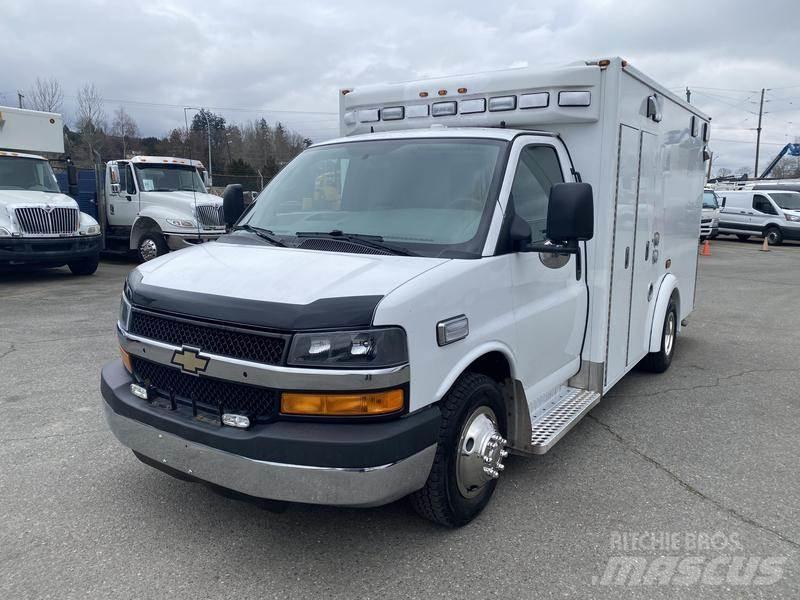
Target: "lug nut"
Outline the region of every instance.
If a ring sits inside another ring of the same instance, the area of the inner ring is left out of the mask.
[[[504,466],[502,463],[498,463],[495,467],[495,469],[499,471],[503,471],[505,467]]]
[[[507,457],[509,453],[505,450],[501,450],[500,453],[501,458],[503,458]]]

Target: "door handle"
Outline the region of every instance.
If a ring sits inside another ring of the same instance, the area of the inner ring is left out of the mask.
[[[132,197],[129,195],[126,196],[126,197],[128,201],[132,201]]]
[[[625,251],[625,257],[624,268],[627,269],[629,265],[630,253],[630,247],[628,246]]]
[[[649,259],[650,243],[649,239],[646,243],[645,254],[644,259],[646,263]]]
[[[749,214],[745,211],[740,211],[740,214]]]

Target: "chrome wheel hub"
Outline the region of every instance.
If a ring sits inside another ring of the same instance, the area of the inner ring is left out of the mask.
[[[484,486],[493,479],[497,478],[504,469],[503,460],[509,454],[505,449],[507,442],[500,434],[495,413],[488,406],[480,406],[472,413],[465,423],[459,441],[456,468],[457,485],[461,494],[468,498],[478,495]]]
[[[143,260],[148,261],[157,257],[158,255],[158,248],[155,242],[151,239],[145,239],[140,245],[140,254]]]
[[[674,312],[670,312],[667,318],[667,322],[665,327],[664,344],[664,350],[666,355],[669,356],[672,352],[675,336],[675,316]]]

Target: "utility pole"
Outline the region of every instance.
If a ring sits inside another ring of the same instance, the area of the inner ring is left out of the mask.
[[[18,105],[20,109],[23,108],[23,98],[25,97],[23,93],[22,93],[19,89],[17,93],[18,97]]]
[[[762,127],[763,108],[764,104],[765,88],[762,88],[761,92],[759,114],[757,130],[757,138],[755,158],[754,173],[754,179],[758,178],[758,170],[760,147],[760,142]]]
[[[691,91],[687,86],[685,91],[687,104],[691,102]]]
[[[184,107],[184,112],[186,116],[186,110],[195,110],[199,112],[205,119],[207,125],[208,139],[208,172],[209,186],[213,185],[213,170],[211,162],[211,134],[210,123],[207,112],[203,108],[193,107]]]

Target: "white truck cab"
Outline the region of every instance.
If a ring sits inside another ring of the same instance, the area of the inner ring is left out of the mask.
[[[68,266],[75,275],[88,275],[94,273],[98,266],[100,243],[100,227],[92,217],[80,211],[75,200],[61,192],[50,164],[45,157],[31,152],[45,152],[62,155],[64,151],[62,115],[0,106],[0,269]]]
[[[240,218],[233,232],[219,240],[140,265],[126,280],[117,330],[122,356],[102,369],[101,384],[106,418],[115,436],[144,462],[182,479],[207,482],[245,495],[276,500],[352,506],[378,506],[408,495],[420,515],[448,526],[464,525],[486,506],[502,476],[506,454],[537,455],[548,451],[637,363],[659,373],[669,367],[676,350],[676,338],[693,307],[709,118],[618,58],[580,62],[555,70],[524,69],[342,90],[340,100],[341,138],[311,146],[282,170],[241,218],[241,192],[225,192],[226,218]]]
[[[136,251],[141,261],[147,261],[173,250],[213,240],[225,231],[221,198],[207,192],[205,185],[206,170],[200,161],[171,157],[149,156],[137,156],[127,160],[109,161],[106,166],[105,195],[106,240],[109,248],[120,247]]]
[[[719,232],[719,222],[720,208],[718,196],[713,189],[705,188],[703,194],[700,234],[700,239],[703,240],[711,238],[716,238]]]

